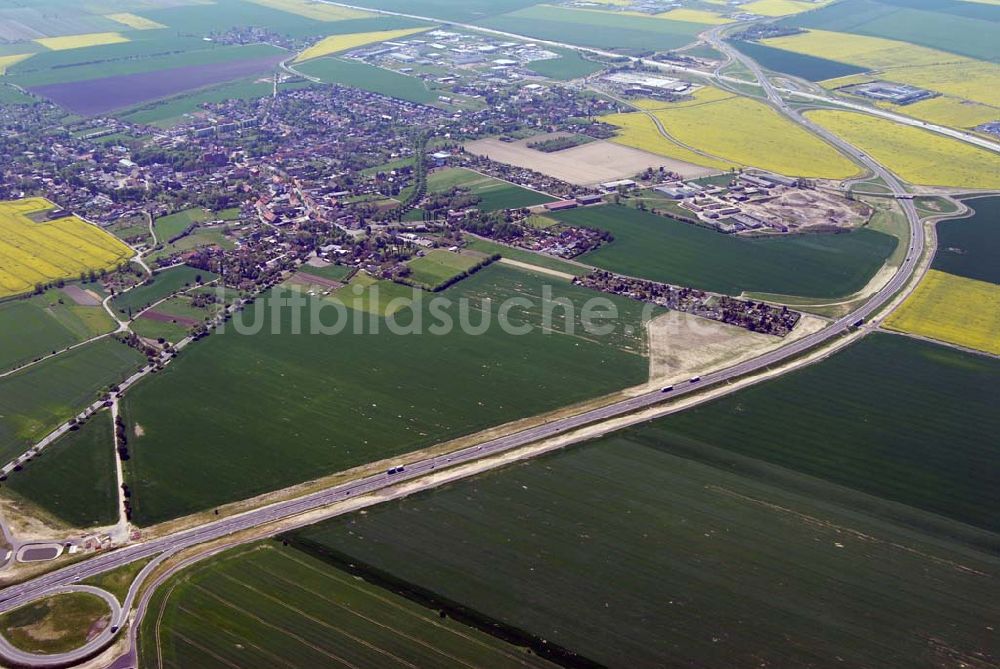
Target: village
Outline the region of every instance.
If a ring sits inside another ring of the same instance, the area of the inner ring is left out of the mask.
[[[865,207],[812,188],[810,183],[773,174],[744,172],[710,183],[691,181],[661,167],[612,181],[583,185],[466,150],[467,143],[484,137],[541,138],[531,150],[558,152],[581,143],[571,138],[603,138],[610,133],[601,123],[587,120],[614,109],[607,100],[561,88],[516,84],[504,73],[547,54],[525,45],[435,31],[419,38],[354,52],[349,57],[413,64],[437,52],[454,66],[486,68],[491,91],[466,91],[473,95],[500,96],[484,109],[453,111],[336,85],[285,90],[270,98],[207,104],[187,121],[166,131],[99,117],[70,133],[48,135],[43,141],[18,129],[28,127],[27,119],[5,118],[4,151],[12,159],[1,169],[0,196],[9,199],[37,193],[118,235],[161,267],[182,263],[221,275],[225,284],[245,292],[256,292],[302,264],[343,266],[345,279],[321,282],[317,289],[328,294],[359,270],[377,279],[411,284],[409,263],[436,248],[459,252],[477,238],[561,259],[575,259],[615,240],[608,231],[574,224],[536,225],[537,217],[636,196],[641,208],[727,233],[762,234],[851,227],[866,219]],[[794,327],[796,316],[749,302],[597,272],[579,280],[584,285],[781,337]],[[549,197],[543,204],[483,210],[479,194],[461,185],[427,191],[429,174],[457,169]],[[669,95],[687,94],[690,87],[672,80],[650,81],[645,73],[613,72],[608,80],[637,95],[656,85]],[[194,207],[210,213],[164,239],[150,236],[155,220]],[[125,270],[105,279],[113,290],[122,290],[139,276]],[[42,106],[23,113],[58,115]],[[517,63],[495,63],[507,55]]]

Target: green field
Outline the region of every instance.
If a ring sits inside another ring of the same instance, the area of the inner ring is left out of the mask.
[[[187,287],[194,287],[198,283],[199,276],[202,283],[214,280],[217,276],[211,272],[200,270],[187,266],[178,266],[154,274],[152,280],[114,298],[110,303],[113,309],[124,316],[131,317],[158,301]]]
[[[648,374],[641,303],[615,298],[620,318],[615,332],[600,337],[581,330],[569,336],[558,309],[549,334],[541,330],[543,277],[494,265],[438,294],[456,302],[461,298],[472,300],[471,324],[481,323],[480,300],[491,296],[495,312],[506,297],[530,298],[532,308],[518,307],[509,314],[511,324],[532,326],[531,332],[518,337],[503,332],[494,318],[483,335],[466,334],[457,326],[439,335],[427,293],[421,309],[402,309],[396,322],[406,326],[419,314],[425,334],[394,335],[380,318],[347,310],[342,333],[330,335],[293,335],[290,309],[281,309],[282,334],[273,334],[269,324],[260,334],[242,335],[232,326],[187,350],[162,373],[136,387],[124,397],[124,412],[131,426],[140,425],[143,436],[133,438],[126,476],[133,491],[134,521],[146,525],[407,452],[503,422],[543,412],[645,381]],[[595,293],[563,283],[552,287],[553,300],[564,296],[578,303]],[[309,306],[328,327],[339,321],[334,309],[315,299]],[[259,309],[264,322],[271,322],[268,307],[261,300],[236,320],[252,325]],[[312,314],[302,314],[303,332],[308,332]],[[455,319],[457,304],[443,310]],[[378,335],[363,323],[378,323]],[[350,334],[360,325],[367,334]]]
[[[498,629],[517,628],[605,667],[906,667],[947,665],[949,657],[992,658],[996,647],[981,623],[1000,615],[993,583],[1000,573],[997,534],[980,532],[993,547],[980,551],[959,539],[973,530],[953,522],[703,443],[679,449],[670,429],[685,413],[546,456],[301,530],[288,539],[335,563],[348,563],[381,579],[391,590],[418,592],[434,608],[474,616]],[[774,392],[785,379],[757,388],[770,392],[766,403],[746,400],[746,391],[724,401],[746,407],[745,413],[700,417],[701,434],[762,443],[767,439],[738,423],[766,412],[753,424],[782,447],[844,460],[881,450],[866,438],[866,450],[834,437],[844,404],[857,419],[861,403],[889,419],[864,423],[852,431],[875,439],[894,427],[907,431],[905,419],[919,412],[910,408],[900,417],[880,407],[887,397],[895,410],[900,388],[927,413],[936,413],[942,396],[921,374],[913,384],[903,367],[910,359],[880,356],[881,372],[895,378],[868,392],[872,372],[848,387],[798,383],[799,394]],[[916,437],[925,445],[935,442],[933,461],[938,464],[951,458],[953,414]],[[957,492],[946,480],[923,481],[924,496]],[[815,368],[850,379],[840,356]],[[905,478],[906,474],[861,467],[856,475]],[[995,483],[980,513],[997,508]]]
[[[10,105],[31,104],[35,102],[34,98],[24,94],[15,88],[5,83],[0,82],[0,104]]]
[[[171,244],[166,244],[162,249],[151,254],[146,260],[155,262],[161,259],[170,257],[178,253],[206,247],[215,247],[230,250],[235,247],[234,242],[224,234],[224,226],[197,227],[192,233]]]
[[[697,34],[709,27],[703,24],[652,18],[612,12],[565,8],[546,5],[537,5],[529,8],[476,22],[484,27],[532,37],[577,45],[631,53],[674,49],[695,41]]]
[[[1000,527],[1000,519],[994,511],[1000,501],[1000,470],[994,465],[1000,453],[994,435],[1000,428],[1000,413],[995,411],[996,390],[1000,377],[1000,361],[961,353],[939,346],[890,335],[874,335],[823,363],[666,419],[646,431],[661,447],[681,455],[714,447],[753,458],[996,532]]]
[[[188,51],[180,50],[180,44],[162,44],[166,50],[158,55],[134,55],[135,48],[147,43],[136,42],[105,46],[50,52],[30,58],[10,68],[7,75],[12,83],[27,87],[109,77],[119,75],[153,72],[167,69],[255,59],[277,55],[280,51],[275,47],[266,44],[211,47]],[[101,54],[88,52],[101,49]]]
[[[840,62],[792,52],[767,46],[759,43],[743,41],[732,44],[739,50],[759,63],[763,67],[776,72],[785,73],[812,81],[821,81],[865,72],[864,68],[859,67]]]
[[[934,258],[933,268],[956,275],[1000,284],[1000,197],[986,197],[966,200],[966,204],[975,210],[975,214],[969,218],[939,222],[937,226],[938,250]]]
[[[437,94],[428,89],[420,79],[398,73],[361,62],[328,57],[324,57],[295,65],[296,69],[303,73],[320,79],[326,83],[334,83],[359,88],[384,95],[423,104],[429,104],[437,101]]]
[[[110,411],[101,411],[76,431],[69,433],[47,448],[20,471],[13,472],[3,485],[5,489],[34,503],[72,527],[84,528],[114,524],[118,518],[117,482],[115,474],[115,448],[112,421]]]
[[[419,289],[385,280],[378,280],[363,272],[357,272],[352,277],[348,284],[332,292],[327,301],[348,307],[353,310],[381,318],[393,315],[405,308],[406,304],[420,294]]]
[[[1000,20],[1000,7],[994,5],[946,0],[844,0],[813,11],[803,13],[786,18],[780,23],[788,26],[844,32],[898,40],[978,59],[996,62],[1000,56],[1000,43],[996,38],[996,22]]]
[[[354,269],[350,266],[344,265],[331,264],[325,267],[316,267],[306,264],[300,265],[297,271],[301,273],[319,277],[336,281],[341,281],[346,279]]]
[[[489,255],[498,254],[505,258],[516,261],[581,277],[589,271],[586,267],[566,262],[557,258],[522,249],[468,236],[466,248]]]
[[[194,224],[203,222],[209,219],[210,215],[206,210],[198,208],[192,208],[155,219],[154,224],[154,230],[160,243],[164,243],[168,240],[182,233],[190,226]]]
[[[107,591],[115,596],[123,604],[131,585],[138,573],[154,558],[150,557],[127,563],[121,566],[89,578],[83,579],[80,583],[86,585],[92,585]]]
[[[91,629],[99,620],[110,617],[108,606],[103,600],[89,593],[71,592],[45,598],[0,615],[0,633],[18,649],[39,654],[64,653],[82,646],[87,640]]]
[[[53,429],[99,398],[100,392],[108,386],[121,381],[139,368],[146,359],[136,351],[112,338],[104,338],[28,368],[0,380],[0,461],[6,462],[20,454]]]
[[[158,593],[141,629],[143,665],[169,668],[208,667],[271,667],[280,656],[282,666],[308,668],[332,666],[381,667],[549,667],[554,666],[518,647],[499,640],[357,578],[296,549],[269,542],[227,552],[193,568],[169,582],[169,596]]]
[[[584,58],[578,51],[559,49],[550,49],[560,54],[559,58],[547,60],[534,61],[528,64],[527,68],[540,75],[557,80],[570,80],[584,77],[604,69],[606,65]]]
[[[484,257],[477,254],[461,254],[439,249],[429,251],[423,256],[412,259],[407,264],[411,271],[409,279],[417,284],[433,289],[455,278],[484,260]]]
[[[95,336],[112,331],[115,325],[101,306],[79,306],[59,289],[50,289],[43,294],[24,299],[0,303],[0,372],[4,371],[57,351]]]
[[[889,235],[865,229],[845,234],[787,236],[768,239],[740,238],[642,211],[612,205],[561,212],[551,216],[569,224],[600,228],[614,234],[614,241],[580,257],[581,261],[613,271],[644,278],[730,294],[746,291],[829,298],[852,294],[864,287],[897,246],[897,240]]]
[[[141,317],[130,323],[130,329],[139,336],[154,340],[162,339],[173,344],[175,344],[191,333],[189,328],[182,323],[174,322],[160,321],[143,317]]]
[[[203,104],[221,102],[232,99],[252,100],[270,95],[273,89],[271,84],[256,81],[260,77],[253,77],[170,98],[140,107],[130,111],[116,113],[116,116],[129,123],[137,124],[156,125],[162,127],[168,127],[184,120],[185,115],[198,111]]]
[[[427,189],[429,193],[444,192],[457,187],[482,198],[477,206],[484,211],[493,211],[534,206],[555,200],[555,198],[524,188],[496,178],[463,168],[447,168],[430,173],[427,180]]]

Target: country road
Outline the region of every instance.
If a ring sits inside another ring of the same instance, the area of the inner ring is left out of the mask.
[[[757,64],[722,41],[716,28],[706,35],[716,48],[747,66],[754,73],[772,105],[784,115],[834,145],[883,179],[898,199],[910,225],[910,237],[906,257],[888,283],[864,305],[820,331],[751,360],[666,389],[657,389],[604,406],[555,420],[454,451],[409,463],[401,472],[376,474],[286,501],[282,501],[90,558],[0,591],[0,612],[7,611],[49,594],[58,593],[82,580],[140,559],[161,556],[145,567],[133,584],[122,609],[115,617],[115,627],[129,629],[130,651],[113,665],[121,668],[135,666],[138,628],[153,590],[145,590],[135,616],[129,620],[129,612],[146,577],[161,560],[180,551],[315,510],[362,495],[381,491],[441,470],[513,450],[588,425],[629,414],[681,397],[789,362],[816,347],[854,331],[857,324],[883,308],[913,278],[925,249],[924,229],[911,196],[895,176],[871,158],[790,108],[778,89],[769,82]],[[34,667],[65,666],[81,659],[83,650],[92,653],[111,642],[115,634],[108,632],[84,648],[65,655],[40,656],[27,654],[9,655],[9,647],[0,643],[0,656],[23,665]],[[511,37],[525,38],[497,31],[484,31]]]

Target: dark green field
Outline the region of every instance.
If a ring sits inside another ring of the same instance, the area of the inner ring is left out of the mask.
[[[364,320],[379,323],[379,334],[350,335],[363,316],[348,309],[345,330],[337,335],[291,335],[291,314],[282,308],[283,334],[241,335],[232,327],[189,348],[164,372],[137,387],[125,396],[125,412],[131,426],[140,425],[144,436],[133,439],[127,474],[132,489],[136,523],[146,525],[403,453],[510,420],[536,414],[645,381],[648,372],[640,303],[615,298],[621,319],[615,332],[605,336],[546,334],[540,328],[542,277],[494,265],[438,294],[453,300],[493,298],[494,317],[505,297],[522,296],[532,300],[532,308],[517,307],[510,314],[511,323],[532,325],[532,332],[519,337],[504,333],[495,322],[483,335],[464,334],[458,327],[439,335],[428,329],[438,321],[425,302],[419,313],[427,331],[420,335],[397,335],[387,330],[384,320],[365,314]],[[568,297],[577,303],[596,294],[561,282],[552,287],[553,298]],[[262,303],[242,315],[244,323],[253,324],[257,308],[269,323],[270,314]],[[338,318],[330,305],[320,313],[324,323],[331,326]],[[415,312],[405,308],[397,322],[407,324]],[[309,332],[310,317],[303,315],[303,331]],[[565,329],[557,312],[553,328]],[[477,309],[470,322],[481,323]]]
[[[131,317],[156,302],[187,287],[194,287],[198,282],[199,276],[202,283],[213,280],[218,277],[211,272],[200,270],[187,266],[178,266],[154,274],[153,279],[150,283],[139,286],[114,298],[110,303],[113,309],[124,316]]]
[[[696,35],[707,27],[702,24],[658,19],[650,17],[628,15],[620,13],[580,10],[544,5],[539,5],[477,22],[484,27],[542,39],[557,41],[571,44],[627,52],[661,51],[676,48],[695,41]]]
[[[118,517],[117,483],[115,473],[115,449],[110,411],[102,411],[92,418],[77,431],[71,432],[46,449],[19,472],[13,472],[2,486],[16,494],[36,504],[71,526],[82,528],[114,524]]]
[[[776,72],[785,73],[812,81],[821,81],[866,72],[863,68],[839,62],[783,50],[752,42],[741,42],[734,42],[735,47],[759,63],[763,67]]]
[[[158,594],[141,630],[143,665],[182,669],[223,667],[272,668],[280,657],[280,666],[310,668],[334,666],[377,667],[550,667],[555,666],[518,647],[499,640],[347,574],[299,550],[270,542],[231,551],[197,566],[171,582],[169,598]],[[158,664],[157,646],[162,653],[163,665]],[[155,633],[159,622],[159,644]]]
[[[642,437],[671,452],[684,455],[717,448],[754,458],[985,529],[1000,531],[1000,518],[995,512],[1000,504],[1000,443],[992,436],[1000,432],[1000,412],[996,411],[1000,378],[1000,361],[900,337],[880,334],[868,338],[826,362],[664,420],[641,431]]]
[[[561,54],[560,58],[547,60],[535,61],[528,64],[528,68],[538,74],[556,80],[570,80],[584,77],[604,69],[607,66],[585,58],[577,51],[559,49],[555,51]]]
[[[419,103],[427,104],[437,101],[437,95],[428,89],[420,79],[405,75],[364,63],[336,58],[325,57],[295,65],[296,69],[308,75],[316,77],[327,83],[333,83],[354,87],[388,96]]]
[[[110,384],[118,383],[138,369],[145,360],[137,351],[111,338],[104,338],[31,367],[0,380],[0,461],[6,462],[23,452],[50,431],[99,398],[99,393]]]
[[[0,373],[90,338],[113,330],[115,325],[101,306],[79,306],[59,289],[50,289],[43,294],[24,299],[0,303]]]
[[[1000,197],[986,197],[967,200],[966,204],[975,210],[975,214],[969,218],[939,222],[937,226],[938,248],[932,268],[957,275],[1000,284]]]
[[[974,658],[988,666],[997,660],[996,644],[983,623],[1000,615],[994,582],[1000,574],[1000,557],[948,537],[969,535],[970,528],[757,460],[716,457],[714,445],[674,449],[670,418],[548,456],[302,530],[291,536],[292,542],[330,560],[350,562],[387,582],[435,598],[432,607],[479,616],[482,620],[518,628],[609,667],[861,667],[882,668],[947,666],[954,658]],[[849,441],[834,438],[842,410],[863,421],[853,397],[878,405],[888,393],[867,392],[867,375],[848,387],[798,383],[794,400],[775,390],[783,381],[759,388],[770,392],[766,405],[736,396],[750,416],[768,411],[753,425],[786,448],[820,454],[847,450],[843,458],[867,459]],[[939,466],[952,455],[953,416],[948,415],[918,436],[920,454]],[[939,393],[927,383],[919,387],[897,368],[913,361],[905,357],[881,366],[912,401],[925,407],[941,402]],[[764,441],[727,414],[698,415],[703,434]],[[816,369],[843,380],[856,376],[838,357]],[[871,436],[881,436],[882,425],[904,430],[911,411],[882,423],[865,422]],[[922,481],[927,498],[956,491],[948,481]],[[893,516],[924,519],[932,533],[898,521]],[[994,495],[982,497],[983,513],[998,506]],[[978,532],[996,547],[997,534]],[[996,471],[996,448],[988,464]]]
[[[1000,7],[988,4],[963,2],[951,0],[845,0],[825,7],[786,18],[780,23],[790,26],[852,33],[898,40],[961,55],[995,62],[1000,56],[1000,40],[996,40],[996,26],[1000,18]]]
[[[827,298],[851,294],[864,287],[895,249],[898,240],[888,235],[865,229],[846,234],[788,236],[769,239],[740,238],[645,212],[612,205],[563,212],[551,215],[563,222],[609,230],[614,236],[614,241],[580,257],[581,261],[624,274],[730,294],[738,294],[742,291],[775,293]]]

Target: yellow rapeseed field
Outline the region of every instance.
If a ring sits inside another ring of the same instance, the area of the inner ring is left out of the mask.
[[[34,54],[20,54],[16,55],[0,56],[0,77],[6,73],[6,68],[32,56]]]
[[[1000,189],[1000,155],[918,128],[896,124],[890,121],[859,113],[843,111],[817,110],[806,112],[810,119],[822,125],[873,157],[904,180],[914,184],[963,188]]]
[[[325,22],[352,19],[368,18],[376,15],[370,12],[317,2],[313,0],[248,0],[252,3],[287,12],[311,19]]]
[[[77,278],[81,272],[111,268],[133,256],[133,252],[129,247],[108,233],[75,217],[69,217],[49,222],[36,223],[26,215],[52,208],[53,204],[41,197],[12,201],[0,201],[0,298],[32,291],[37,283],[47,283],[55,280]]]
[[[804,33],[761,40],[765,45],[793,52],[851,64],[872,69],[880,69],[907,66],[913,67],[953,62],[963,58],[951,54],[903,42],[876,37],[821,30],[809,30]]]
[[[885,324],[888,328],[995,354],[1000,355],[1000,285],[957,276],[935,270],[931,270],[904,304],[887,319]]]
[[[814,2],[790,0],[755,0],[757,1],[742,5],[738,8],[743,12],[748,12],[764,16],[774,16],[772,17],[791,15],[819,8],[829,4],[833,0],[826,0],[822,2]]]
[[[633,102],[645,112],[605,116],[600,119],[622,129],[614,141],[676,159],[718,169],[753,166],[788,175],[815,178],[843,179],[858,174],[861,169],[832,147],[783,117],[766,104],[709,87],[694,92],[693,99],[677,103],[643,100]],[[646,111],[655,115],[676,143],[662,136]]]
[[[959,98],[1000,107],[1000,68],[997,64],[968,58],[895,40],[819,30],[811,30],[806,33],[762,40],[767,46],[851,64],[874,71],[871,75],[854,75],[822,82],[825,87],[834,88],[872,80],[876,78],[914,85]]]
[[[703,156],[663,137],[659,132],[653,120],[644,112],[604,115],[598,120],[617,126],[620,130],[612,140],[617,143],[647,151],[673,159],[722,170],[740,166],[715,158]]]
[[[655,15],[657,18],[680,21],[717,25],[725,24],[733,22],[733,20],[708,11],[683,8],[679,8]]]
[[[35,39],[35,42],[51,50],[57,51],[111,44],[129,42],[128,38],[116,32],[107,32],[103,33],[94,33]]]
[[[903,106],[885,104],[879,105],[895,112],[905,114],[923,120],[942,125],[958,128],[970,129],[989,121],[1000,119],[1000,108],[946,96],[941,96]]]
[[[149,30],[166,28],[166,26],[155,21],[131,13],[124,12],[120,13],[108,14],[104,17],[137,30]]]
[[[296,57],[295,62],[299,62],[357,48],[364,45],[396,39],[428,30],[431,28],[414,28],[412,29],[405,29],[336,35],[325,38],[302,52]]]

